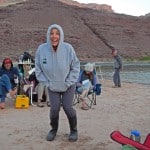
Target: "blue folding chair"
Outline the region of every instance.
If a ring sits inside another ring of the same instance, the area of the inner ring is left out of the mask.
[[[98,83],[96,84],[96,88],[89,91],[87,96],[87,100],[88,98],[89,102],[87,102],[88,107],[91,108],[92,108],[92,105],[96,105],[97,102],[95,101],[97,100],[96,97],[97,96],[101,94],[101,85],[102,84]],[[73,105],[77,105],[75,104],[80,103],[80,99],[81,93],[78,89],[78,87],[76,87],[75,95],[73,103]],[[93,72],[96,76],[96,71],[94,68]],[[84,71],[82,70],[79,72],[81,73]]]

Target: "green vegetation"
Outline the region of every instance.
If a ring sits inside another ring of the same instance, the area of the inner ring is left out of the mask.
[[[150,56],[142,56],[144,57],[136,58],[127,58],[125,59],[124,57],[124,61],[129,62],[137,62],[141,61],[146,62],[150,62]]]
[[[150,61],[150,56],[145,56],[141,58],[138,60],[145,61]]]

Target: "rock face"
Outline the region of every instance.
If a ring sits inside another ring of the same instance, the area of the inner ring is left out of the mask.
[[[58,0],[61,2],[65,3],[69,5],[72,5],[77,6],[83,8],[88,8],[98,10],[102,12],[115,12],[111,9],[113,8],[109,5],[105,4],[88,3],[89,4],[80,3],[76,1],[68,0]]]
[[[126,59],[131,58],[139,58],[145,56],[150,56],[150,17],[135,17],[131,16],[112,13],[108,13],[99,11],[94,9],[84,8],[72,5],[68,5],[59,1],[55,0],[27,0],[29,1],[21,2],[11,6],[5,7],[0,8],[0,45],[1,61],[4,57],[9,56],[14,59],[18,59],[18,56],[25,51],[32,50],[35,52],[39,44],[40,44],[46,41],[46,35],[47,29],[49,25],[55,23],[59,24],[63,27],[65,35],[65,41],[66,41],[72,44],[80,60],[93,61],[100,61],[112,58],[111,54],[112,46],[119,50],[120,55]]]

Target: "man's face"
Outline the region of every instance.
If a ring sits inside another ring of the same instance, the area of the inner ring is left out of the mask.
[[[11,66],[11,63],[5,63],[4,66],[6,70],[10,70]]]
[[[117,54],[117,50],[116,50],[111,54],[114,56],[118,55]]]

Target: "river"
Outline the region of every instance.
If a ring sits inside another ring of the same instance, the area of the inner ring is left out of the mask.
[[[127,63],[128,62],[124,63],[123,68],[123,72],[122,70],[120,74],[121,76],[121,80],[125,82],[129,82],[145,84],[150,85],[150,62],[129,62]],[[102,77],[104,79],[109,79],[111,80],[113,76],[113,62],[102,62],[104,63],[99,63],[100,65],[101,70],[101,74],[100,79]]]

